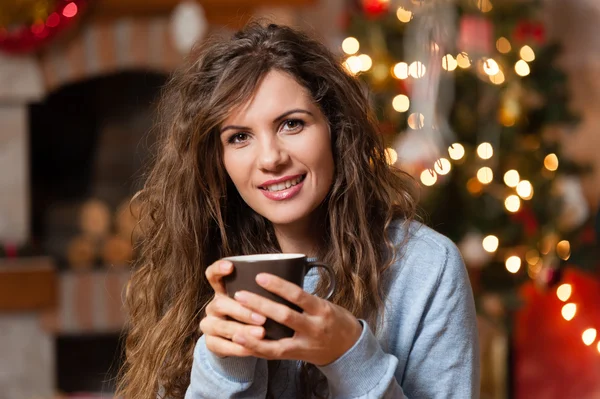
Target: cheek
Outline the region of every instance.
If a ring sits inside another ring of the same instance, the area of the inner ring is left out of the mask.
[[[233,182],[235,186],[239,189],[242,184],[246,178],[246,174],[248,170],[247,166],[244,166],[245,158],[231,151],[224,150],[223,162],[224,166],[227,173]]]

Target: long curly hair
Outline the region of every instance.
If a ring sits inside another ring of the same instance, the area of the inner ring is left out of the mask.
[[[254,22],[229,38],[216,37],[197,46],[170,79],[162,94],[157,121],[158,145],[152,168],[148,172],[144,186],[134,199],[141,208],[142,239],[135,269],[127,289],[126,299],[129,321],[125,348],[126,358],[119,377],[117,394],[129,399],[155,399],[160,391],[166,398],[183,398],[189,382],[195,344],[201,334],[198,327],[206,305],[215,295],[204,275],[205,269],[213,262],[226,256],[280,251],[271,223],[255,212],[243,201],[227,175],[222,160],[223,149],[219,139],[219,127],[234,108],[248,101],[265,75],[272,70],[287,73],[308,90],[329,122],[335,169],[333,186],[321,207],[325,216],[318,250],[319,258],[334,268],[337,289],[330,301],[347,309],[358,318],[366,319],[375,330],[383,310],[382,274],[391,264],[396,252],[386,231],[394,218],[410,221],[416,213],[416,186],[412,177],[387,165],[384,145],[363,86],[343,68],[341,61],[321,43],[290,27]],[[324,380],[313,365],[303,364],[299,396],[311,397]],[[324,293],[326,283],[319,283],[316,293]]]

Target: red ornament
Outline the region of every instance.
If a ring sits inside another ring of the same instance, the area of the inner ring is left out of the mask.
[[[388,12],[390,0],[363,0],[363,9],[365,13],[368,17],[375,18],[379,16]]]
[[[546,37],[544,24],[540,22],[530,21],[520,21],[516,26],[513,33],[513,37],[515,41],[520,42],[533,41],[539,44],[544,44]]]
[[[493,41],[493,25],[487,18],[475,15],[464,15],[460,21],[460,32],[458,40],[458,47],[460,51],[463,51],[469,54],[473,53],[478,54],[488,54],[491,52]]]
[[[72,26],[83,12],[87,5],[87,0],[59,0],[56,5],[56,9],[48,15],[45,21],[36,22],[32,25],[23,25],[8,30],[0,26],[0,51],[15,54],[22,54],[37,51],[61,33]]]

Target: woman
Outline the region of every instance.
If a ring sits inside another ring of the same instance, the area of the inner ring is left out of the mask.
[[[138,199],[146,216],[138,267],[128,287],[127,302],[130,318],[126,363],[118,392],[127,398],[215,398],[312,397],[465,398],[478,397],[479,381],[477,336],[473,298],[464,265],[456,247],[446,238],[413,221],[416,207],[412,179],[386,165],[384,148],[363,89],[323,45],[285,26],[252,24],[232,37],[203,44],[169,82],[162,103],[162,136],[156,162]],[[328,285],[317,272],[307,275],[305,291],[271,275],[263,275],[257,280],[263,287],[301,306],[302,314],[245,292],[227,297],[221,279],[232,271],[232,264],[218,260],[226,256],[270,252],[302,252],[334,267],[337,289],[329,302],[319,298]],[[295,329],[295,337],[274,341],[264,339],[263,322],[268,317]]]

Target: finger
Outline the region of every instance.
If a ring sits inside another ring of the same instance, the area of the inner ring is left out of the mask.
[[[233,267],[232,263],[228,261],[224,261],[220,260],[212,264],[206,269],[205,274],[206,277],[214,291],[217,293],[225,294],[226,292],[222,279],[224,276],[228,275],[233,271]]]
[[[248,324],[261,325],[265,323],[266,317],[247,308],[237,301],[223,294],[216,294],[212,301],[206,306],[206,312],[207,316],[212,316],[222,318],[226,316],[236,320],[240,322]]]
[[[256,278],[256,282],[265,289],[281,297],[298,306],[305,311],[313,315],[318,310],[320,302],[322,299],[308,293],[297,285],[274,275],[265,273],[259,273]]]
[[[247,349],[254,356],[264,358],[270,360],[284,360],[293,358],[294,344],[293,339],[287,338],[276,340],[270,340],[258,339],[242,331],[241,331],[234,334],[232,338],[233,343],[235,343]]]
[[[200,328],[204,334],[212,336],[219,336],[231,340],[234,334],[239,332],[251,335],[259,339],[264,337],[265,331],[263,327],[246,325],[235,321],[226,320],[212,316],[208,316],[201,321]]]
[[[220,337],[207,335],[206,334],[205,339],[206,345],[209,350],[218,356],[223,357],[229,356],[244,357],[252,356],[253,355],[251,351],[243,346]]]
[[[240,291],[235,293],[235,300],[243,304],[247,308],[255,312],[282,324],[287,326],[296,331],[307,331],[309,324],[306,316],[285,305],[277,303],[271,300],[255,294],[245,291]]]

